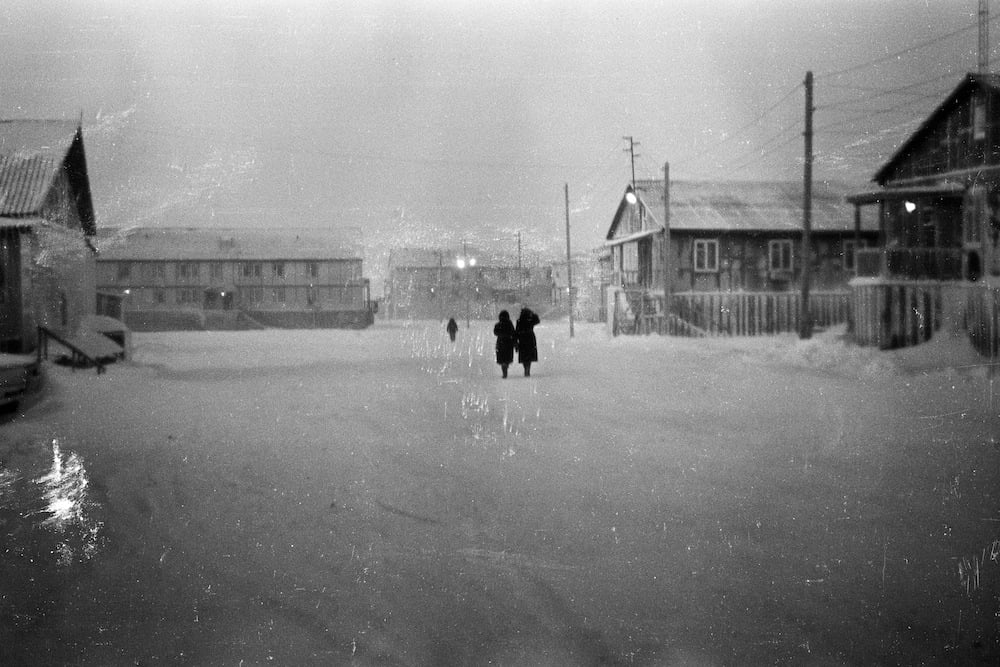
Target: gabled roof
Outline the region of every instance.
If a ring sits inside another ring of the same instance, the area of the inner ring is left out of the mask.
[[[801,231],[803,221],[803,184],[799,182],[771,181],[670,181],[669,228],[673,231],[716,231],[766,232]],[[844,199],[849,188],[826,182],[815,182],[812,187],[811,217],[812,229],[817,232],[852,231],[854,224],[854,210]],[[636,181],[636,189],[640,204],[659,221],[664,217],[663,181],[659,180]],[[606,238],[612,240],[625,204],[624,196]]]
[[[947,115],[956,102],[978,89],[987,88],[1000,92],[1000,75],[992,74],[967,73],[959,83],[918,128],[895,152],[891,158],[877,171],[872,180],[882,185],[888,178],[888,174],[911,150],[929,132],[937,125],[941,118]]]
[[[75,194],[79,215],[85,231],[90,234],[94,233],[94,219],[83,148],[81,127],[76,122],[52,120],[0,120],[0,218],[21,218],[37,216],[41,213],[59,170],[66,170],[72,186],[77,190]]]
[[[98,260],[156,261],[321,261],[335,259],[362,259],[363,253],[355,240],[338,230],[319,228],[245,229],[223,228],[191,228],[160,227],[156,228],[134,228],[123,231],[103,230],[97,243],[99,253]]]

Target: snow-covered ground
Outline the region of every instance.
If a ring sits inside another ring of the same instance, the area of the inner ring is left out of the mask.
[[[990,368],[960,337],[942,337],[912,350],[881,352],[852,346],[835,330],[803,342],[792,336],[747,339],[611,338],[599,325],[546,322],[537,329],[541,359],[527,379],[516,369],[503,381],[492,359],[492,322],[472,322],[453,345],[436,322],[380,323],[367,331],[278,331],[135,334],[133,359],[101,374],[46,364],[46,392],[0,427],[0,527],[6,543],[0,571],[0,664],[219,664],[498,665],[935,664],[997,659],[1000,610],[1000,405]]]

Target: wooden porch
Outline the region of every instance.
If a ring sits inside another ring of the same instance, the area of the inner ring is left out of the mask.
[[[886,247],[882,248],[857,248],[855,257],[856,277],[876,277],[918,280],[943,280],[950,281],[962,279],[962,250],[958,248],[916,247]]]

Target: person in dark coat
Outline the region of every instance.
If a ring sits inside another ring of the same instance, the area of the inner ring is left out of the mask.
[[[516,341],[516,334],[514,326],[507,311],[505,309],[499,313],[499,319],[494,328],[494,333],[497,337],[496,342],[496,361],[501,367],[502,373],[502,377],[506,378],[508,374],[508,367],[512,363]]]
[[[529,377],[531,364],[538,361],[537,343],[533,328],[540,323],[539,316],[527,308],[523,308],[520,313],[515,328],[515,333],[518,351],[518,361],[523,365],[525,377]]]
[[[458,330],[458,326],[454,318],[450,318],[446,326],[446,330],[452,342],[456,341],[456,335]]]

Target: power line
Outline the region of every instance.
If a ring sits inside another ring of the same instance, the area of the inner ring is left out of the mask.
[[[848,104],[860,101],[869,101],[895,95],[906,95],[915,99],[921,99],[940,98],[940,93],[936,92],[932,95],[924,93],[908,92],[912,89],[930,85],[946,78],[953,78],[955,73],[945,72],[936,77],[892,88],[884,89],[868,87],[846,86],[835,84],[828,84],[827,87],[832,88],[851,89],[873,94],[859,96],[849,99],[816,106],[816,110],[825,110],[843,108]]]
[[[871,60],[843,69],[825,73],[816,76],[816,78],[826,78],[833,77],[856,71],[897,58],[902,55],[933,45],[955,36],[978,28],[978,22],[959,29],[886,55],[876,59]]]
[[[739,136],[750,128],[760,124],[765,117],[780,106],[792,96],[802,86],[801,82],[785,93],[779,100],[768,107],[755,118],[739,128],[732,133],[727,134],[719,140],[717,144],[709,147],[693,155],[685,156],[683,155],[676,159],[676,163],[683,164],[697,161],[704,156],[718,149],[724,144],[734,138]]]

